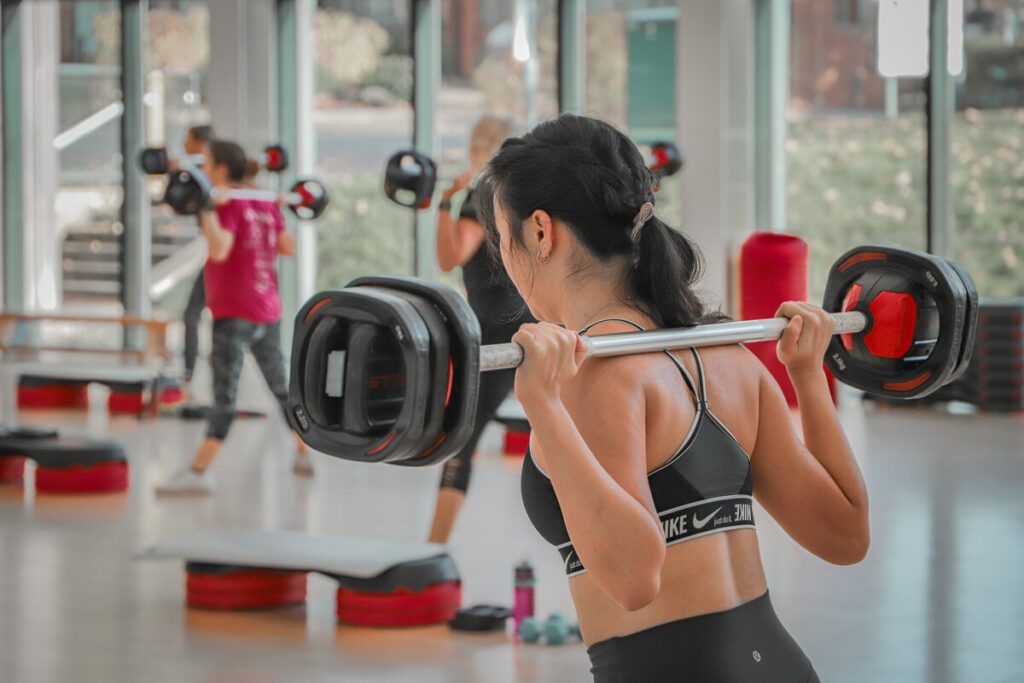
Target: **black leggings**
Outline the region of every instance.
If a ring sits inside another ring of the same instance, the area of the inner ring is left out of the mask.
[[[715,683],[820,683],[810,661],[779,620],[766,593],[762,596],[729,610],[674,621],[625,636],[611,638],[591,645],[588,649],[595,683],[682,683],[686,682]]]
[[[207,437],[222,440],[226,438],[236,415],[235,404],[240,376],[246,350],[251,352],[271,392],[277,401],[287,423],[288,419],[287,397],[288,387],[285,363],[280,344],[280,322],[262,324],[234,318],[227,318],[213,321],[213,345],[210,357],[213,375],[214,408],[210,411],[207,421]]]
[[[184,377],[186,381],[191,380],[197,360],[199,347],[198,332],[202,313],[206,305],[204,273],[201,269],[191,290],[183,317],[185,337],[184,342]]]
[[[515,373],[514,369],[481,373],[477,410],[472,435],[464,447],[453,457],[445,462],[440,482],[440,488],[457,490],[467,493],[472,467],[472,458],[484,429],[495,417],[498,409],[514,387]],[[508,342],[517,331],[523,322],[529,322],[529,319],[510,322],[494,322],[479,316],[481,323],[482,336],[481,343],[485,345]]]

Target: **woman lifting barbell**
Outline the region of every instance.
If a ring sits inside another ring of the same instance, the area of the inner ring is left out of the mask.
[[[490,257],[484,244],[485,233],[478,220],[475,193],[470,183],[513,130],[509,122],[489,115],[479,120],[473,128],[469,143],[469,168],[442,195],[439,207],[436,237],[436,248],[440,267],[446,273],[461,265],[468,301],[480,323],[483,343],[507,342],[523,323],[531,320],[525,310],[525,305],[505,273]],[[428,540],[435,543],[447,543],[468,489],[472,466],[472,458],[483,431],[512,389],[514,374],[509,370],[489,374],[481,379],[478,405],[472,436],[463,448],[443,466],[439,491]],[[468,189],[457,216],[451,214],[451,200],[458,192]]]
[[[698,680],[816,682],[813,666],[776,617],[768,593],[751,512],[752,494],[798,543],[829,562],[846,565],[863,559],[869,543],[867,495],[862,477],[831,400],[821,363],[833,325],[821,309],[804,303],[785,303],[778,314],[791,318],[777,348],[797,390],[805,439],[799,438],[780,390],[758,359],[738,345],[591,360],[583,366],[579,333],[612,333],[713,322],[722,316],[706,309],[693,289],[701,271],[697,247],[654,215],[654,179],[633,142],[609,124],[565,114],[503,144],[480,183],[478,201],[488,236],[532,313],[544,323],[524,325],[513,339],[525,349],[525,360],[516,372],[515,391],[534,430],[522,475],[523,500],[533,524],[562,554],[595,678],[598,682]]]

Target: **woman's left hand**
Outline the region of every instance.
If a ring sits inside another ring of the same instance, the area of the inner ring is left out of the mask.
[[[543,322],[535,324],[524,324],[511,339],[524,349],[524,362],[516,369],[515,396],[525,408],[561,400],[561,392],[566,382],[576,375],[586,356],[586,347],[576,332],[550,323]]]

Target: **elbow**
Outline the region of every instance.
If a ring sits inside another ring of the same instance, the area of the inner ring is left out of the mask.
[[[225,261],[228,257],[229,251],[225,249],[208,249],[208,260],[215,263],[220,263]]]
[[[451,258],[438,252],[438,264],[441,271],[447,273],[452,271],[459,265]]]
[[[631,581],[619,587],[611,597],[624,611],[633,612],[643,609],[654,601],[660,591],[660,572],[651,571],[633,576]]]
[[[609,596],[625,611],[634,612],[642,609],[651,604],[660,592],[661,586],[661,574],[667,549],[662,538],[658,538],[659,542],[652,547],[650,553],[636,553],[641,556],[648,555],[645,560],[631,562],[629,567],[617,567],[610,570],[616,580],[608,589]]]
[[[823,559],[835,565],[851,565],[861,562],[867,555],[870,545],[870,531],[866,513],[860,521],[847,532],[835,538],[833,543],[828,552],[822,555]]]

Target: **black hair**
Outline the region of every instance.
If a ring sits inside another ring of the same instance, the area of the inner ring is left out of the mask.
[[[478,185],[477,205],[493,254],[498,240],[493,206],[496,198],[510,224],[512,242],[524,249],[523,224],[536,209],[546,211],[553,220],[561,220],[584,247],[598,260],[605,263],[619,260],[629,264],[626,285],[627,294],[647,316],[663,327],[680,327],[725,319],[721,312],[707,310],[693,289],[702,272],[702,258],[693,241],[652,215],[633,238],[634,223],[645,202],[654,204],[657,181],[635,144],[623,133],[608,123],[587,117],[564,114],[535,128],[524,136],[508,138],[490,162]]]
[[[208,144],[215,139],[215,135],[213,127],[209,125],[200,125],[198,126],[194,126],[188,129],[188,134],[194,138],[204,143]]]
[[[227,164],[229,179],[233,182],[242,182],[245,178],[247,157],[241,146],[234,142],[223,140],[214,140],[209,143],[210,154],[214,164]]]

